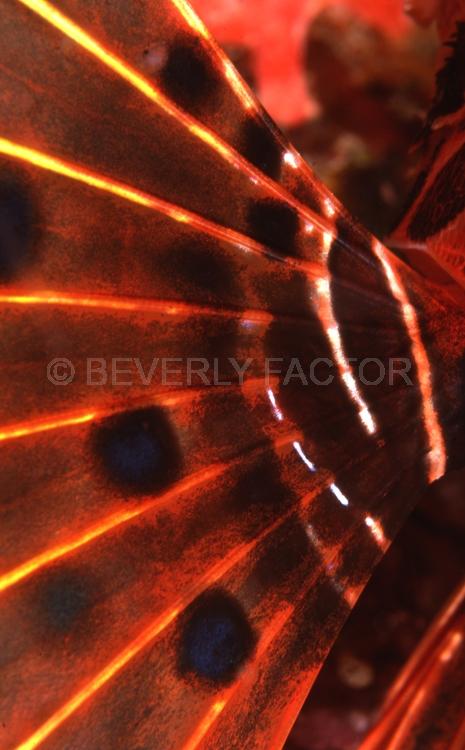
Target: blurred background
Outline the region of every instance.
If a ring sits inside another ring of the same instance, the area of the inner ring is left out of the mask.
[[[315,171],[356,216],[379,235],[384,234],[397,216],[407,188],[409,176],[406,166],[406,154],[417,133],[433,92],[435,59],[437,44],[434,29],[422,29],[404,14],[402,0],[192,0],[196,9],[275,120],[313,167]]]
[[[190,0],[272,116],[317,173],[359,220],[380,238],[387,234],[400,214],[415,169],[415,155],[412,150],[433,93],[437,40],[434,28],[421,28],[405,15],[401,0],[195,0]],[[465,560],[465,474],[456,473],[431,487],[381,563],[342,632],[307,701],[286,746],[286,750],[355,750],[373,723],[388,688],[432,620],[463,575]]]

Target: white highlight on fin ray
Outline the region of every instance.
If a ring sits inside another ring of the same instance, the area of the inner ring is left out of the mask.
[[[387,252],[378,240],[373,240],[373,252],[380,261],[393,296],[399,303],[411,343],[413,356],[418,372],[419,384],[422,400],[423,420],[429,443],[429,451],[428,455],[429,469],[428,475],[430,483],[437,480],[445,473],[447,457],[443,432],[435,407],[433,397],[431,365],[422,339],[416,312],[411,303],[400,279],[389,260]]]
[[[294,169],[298,169],[299,165],[299,162],[297,156],[291,151],[286,151],[283,157],[283,159],[286,164]]]
[[[367,433],[371,435],[375,434],[377,430],[376,422],[359,390],[348,360],[345,354],[339,327],[335,317],[332,304],[330,282],[328,277],[316,280],[316,287],[320,302],[318,314],[329,340],[333,354],[343,382],[349,393],[351,400],[356,404],[359,418]],[[324,259],[327,264],[334,235],[330,232],[323,232],[323,241]]]
[[[282,412],[277,403],[276,398],[271,388],[267,388],[267,394],[271,404],[275,418],[279,421],[283,421],[284,417]]]
[[[316,472],[316,467],[310,459],[306,455],[303,450],[301,445],[299,441],[294,441],[293,446],[296,451],[302,460],[312,473]]]
[[[349,501],[342,491],[340,489],[336,484],[332,483],[330,486],[330,489],[334,495],[340,503],[342,505],[346,507],[349,505]]]

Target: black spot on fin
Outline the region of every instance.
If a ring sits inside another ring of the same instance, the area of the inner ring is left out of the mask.
[[[276,199],[266,199],[255,202],[250,206],[248,218],[251,237],[271,249],[285,255],[294,256],[298,254],[297,247],[297,236],[299,229],[299,220],[296,210],[291,206]]]
[[[185,613],[182,625],[180,660],[180,670],[183,675],[191,674],[215,684],[224,685],[233,681],[240,669],[253,653],[256,641],[255,635],[241,606],[231,595],[220,589],[214,589],[203,594],[195,600]]]
[[[177,478],[181,465],[180,449],[168,419],[163,410],[156,406],[118,414],[107,418],[94,428],[93,445],[97,457],[108,479],[123,490],[131,491],[137,494],[152,493],[165,488]]]
[[[242,143],[240,149],[241,154],[251,163],[261,170],[265,174],[273,179],[278,180],[280,176],[283,153],[281,147],[265,124],[249,117],[244,123],[242,137]]]
[[[0,176],[0,283],[9,283],[19,276],[24,268],[33,261],[36,236],[36,218],[32,198],[26,186],[15,176],[9,176],[5,178]]]
[[[166,94],[181,106],[189,110],[197,108],[215,99],[220,83],[220,78],[201,42],[197,38],[181,37],[168,51],[167,59],[160,75],[161,84]]]

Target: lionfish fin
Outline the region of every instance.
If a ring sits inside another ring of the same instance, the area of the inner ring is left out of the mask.
[[[185,1],[141,2],[2,0],[0,18],[0,231],[2,543],[1,548],[2,717],[1,744],[5,750],[134,750],[149,747],[180,750],[281,747],[325,656],[373,568],[422,489],[443,474],[454,451],[460,456],[462,422],[455,397],[461,386],[456,374],[462,335],[450,345],[451,326],[463,330],[463,313],[446,299],[430,299],[432,289],[358,226],[320,183],[271,122]],[[449,376],[439,383],[440,364]]]

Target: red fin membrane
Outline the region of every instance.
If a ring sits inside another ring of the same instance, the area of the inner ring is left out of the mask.
[[[56,7],[43,0],[2,0],[0,18],[0,321],[2,348],[0,368],[0,440],[2,483],[0,574],[2,652],[1,745],[5,750],[134,750],[149,747],[177,750],[281,747],[327,652],[372,570],[421,490],[463,456],[463,406],[459,371],[463,348],[463,314],[448,299],[434,299],[431,288],[352,221],[279,134],[185,2],[89,4],[68,0]],[[405,378],[393,361],[409,364]]]

